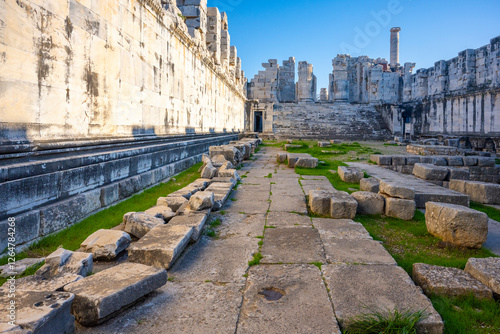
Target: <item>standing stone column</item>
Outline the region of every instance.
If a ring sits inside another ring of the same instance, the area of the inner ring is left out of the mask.
[[[327,102],[328,100],[328,92],[327,88],[321,88],[320,93],[320,101],[323,102]]]
[[[299,62],[299,66],[298,73],[299,79],[297,87],[298,87],[298,102],[314,102],[316,99],[316,77],[313,73],[313,65],[303,61]]]
[[[230,49],[230,35],[228,31],[228,20],[226,12],[222,12],[221,15],[221,62],[223,67],[227,69],[229,67]]]
[[[334,95],[333,100],[336,101],[345,101],[349,100],[349,92],[348,69],[349,61],[351,57],[348,55],[339,55],[332,60],[333,68]]]
[[[412,63],[408,62],[404,64],[403,80],[404,84],[403,95],[403,102],[407,102],[412,100],[412,83],[413,69],[415,68],[416,64],[417,63]]]
[[[395,27],[391,29],[391,39],[390,44],[391,42],[390,55],[390,63],[391,67],[395,67],[399,62],[399,37],[400,39],[399,33],[402,29],[399,27]]]
[[[287,60],[283,60],[283,66],[279,67],[278,72],[278,100],[281,102],[295,102],[295,58],[291,57]]]

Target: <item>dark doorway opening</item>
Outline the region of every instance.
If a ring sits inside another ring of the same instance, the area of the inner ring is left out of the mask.
[[[254,132],[261,133],[263,132],[263,117],[262,112],[255,112]]]

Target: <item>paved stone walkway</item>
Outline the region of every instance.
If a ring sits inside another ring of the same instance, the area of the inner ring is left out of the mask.
[[[413,284],[408,276],[377,241],[373,241],[362,225],[349,220],[309,219],[303,188],[332,187],[326,178],[310,176],[300,180],[294,170],[276,163],[277,148],[265,147],[255,155],[256,161],[249,163],[240,171],[244,178],[221,212],[211,215],[221,220],[217,239],[204,236],[187,250],[168,273],[170,281],[143,301],[102,325],[92,328],[78,327],[77,333],[313,333],[340,333],[338,323],[367,310],[363,307],[416,307],[432,313],[425,322],[426,326],[436,329],[443,325],[428,300]],[[248,267],[248,263],[259,250],[263,257],[259,265]]]

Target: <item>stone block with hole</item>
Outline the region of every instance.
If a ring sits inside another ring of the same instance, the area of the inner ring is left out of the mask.
[[[461,247],[474,248],[481,248],[482,244],[486,241],[488,232],[488,216],[484,213],[460,205],[432,202],[427,202],[425,217],[428,232],[444,241]]]
[[[360,168],[354,167],[339,166],[337,171],[342,181],[350,183],[358,183],[361,181],[360,180],[364,178],[364,173]]]
[[[167,222],[175,216],[175,212],[173,211],[171,207],[163,205],[164,206],[159,206],[157,205],[145,211],[146,214],[149,214],[157,218],[160,218]]]
[[[346,192],[336,192],[332,194],[330,205],[330,217],[336,219],[351,219],[355,218],[358,206],[358,202],[350,195]]]

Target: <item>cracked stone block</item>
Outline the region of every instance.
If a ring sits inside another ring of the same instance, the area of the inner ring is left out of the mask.
[[[201,177],[204,178],[211,179],[217,175],[217,168],[215,167],[211,164],[207,164],[203,169],[201,173]]]
[[[500,258],[469,258],[465,268],[465,271],[477,279],[485,285],[492,290],[496,298],[500,297]]]
[[[379,215],[384,213],[385,202],[384,197],[376,193],[360,191],[361,192],[355,192],[350,195],[358,202],[357,212],[361,214]]]
[[[155,227],[136,243],[129,247],[128,252],[130,262],[138,263],[161,268],[169,269],[190,241],[194,230],[192,226],[178,225],[177,226],[168,224]]]
[[[166,222],[170,221],[176,214],[175,213],[171,207],[165,205],[161,206],[157,205],[145,211],[146,214],[149,214],[157,218],[161,218],[162,219]]]
[[[332,194],[330,205],[330,217],[336,219],[353,219],[356,215],[358,203],[353,197],[346,192],[336,192]]]
[[[328,217],[330,216],[331,208],[331,199],[334,193],[330,191],[318,190],[310,190],[309,193],[309,207],[312,212],[317,215]]]
[[[374,178],[364,178],[360,180],[360,190],[362,191],[366,191],[376,193],[378,193],[380,189],[380,182],[378,179]]]
[[[402,184],[399,184],[395,182],[391,182],[381,181],[380,184],[380,192],[381,194],[385,194],[391,197],[403,199],[414,200],[415,198],[415,190]]]
[[[495,158],[487,157],[478,157],[478,166],[481,167],[495,167]]]
[[[485,285],[465,271],[455,268],[438,266],[421,263],[413,263],[413,282],[422,288],[426,295],[441,295],[454,297],[465,296],[472,294],[477,298],[482,299],[493,299],[492,291]]]
[[[440,166],[436,166],[431,164],[416,163],[413,170],[413,175],[421,179],[427,180],[438,181],[444,181],[448,174],[448,168]]]
[[[123,263],[111,268],[107,269],[73,283],[64,286],[64,290],[76,295],[71,309],[78,322],[85,326],[89,326],[96,325],[114,316],[124,309],[133,304],[143,297],[166,284],[167,280],[167,272],[163,269],[157,268],[135,263]]]
[[[31,291],[29,292],[20,292],[16,293],[15,306],[16,315],[15,320],[15,325],[8,325],[10,313],[9,307],[12,299],[8,294],[0,294],[0,304],[5,306],[0,309],[0,328],[2,333],[51,333],[70,334],[74,333],[75,327],[75,318],[71,313],[71,307],[75,297],[72,293],[64,292],[40,291]]]
[[[164,219],[155,217],[153,215],[142,212],[131,212],[124,215],[123,223],[125,224],[124,231],[128,233],[133,235],[138,238],[141,238],[152,229],[157,226],[165,224]]]
[[[167,206],[172,209],[172,211],[176,212],[183,204],[188,202],[188,200],[184,197],[180,196],[176,197],[172,196],[167,196],[169,197],[162,197],[158,198],[157,202],[157,206]]]
[[[194,211],[200,211],[206,209],[210,209],[213,207],[214,201],[214,194],[213,192],[205,191],[201,191],[203,192],[198,192],[192,196],[191,197],[188,203],[189,203],[189,208]]]
[[[35,274],[47,278],[56,276],[60,274],[67,273],[78,275],[85,277],[91,273],[93,268],[93,255],[90,253],[78,252],[74,252],[61,248],[59,248],[45,258],[45,263]]]
[[[351,167],[339,166],[338,169],[338,173],[342,181],[350,183],[359,183],[361,179],[365,178],[364,177],[364,172],[360,169],[356,167]]]
[[[488,216],[484,213],[460,205],[432,202],[427,202],[425,217],[428,232],[446,242],[448,242],[458,246],[470,248],[481,248],[482,244],[486,242],[488,231]]]
[[[92,253],[94,259],[111,260],[115,258],[118,254],[124,250],[130,245],[131,239],[130,235],[125,232],[117,230],[101,229],[93,233],[82,242],[81,247],[85,252]]]
[[[414,216],[416,208],[416,204],[414,200],[409,200],[385,196],[385,214],[386,216],[400,219],[405,220],[411,220]]]

